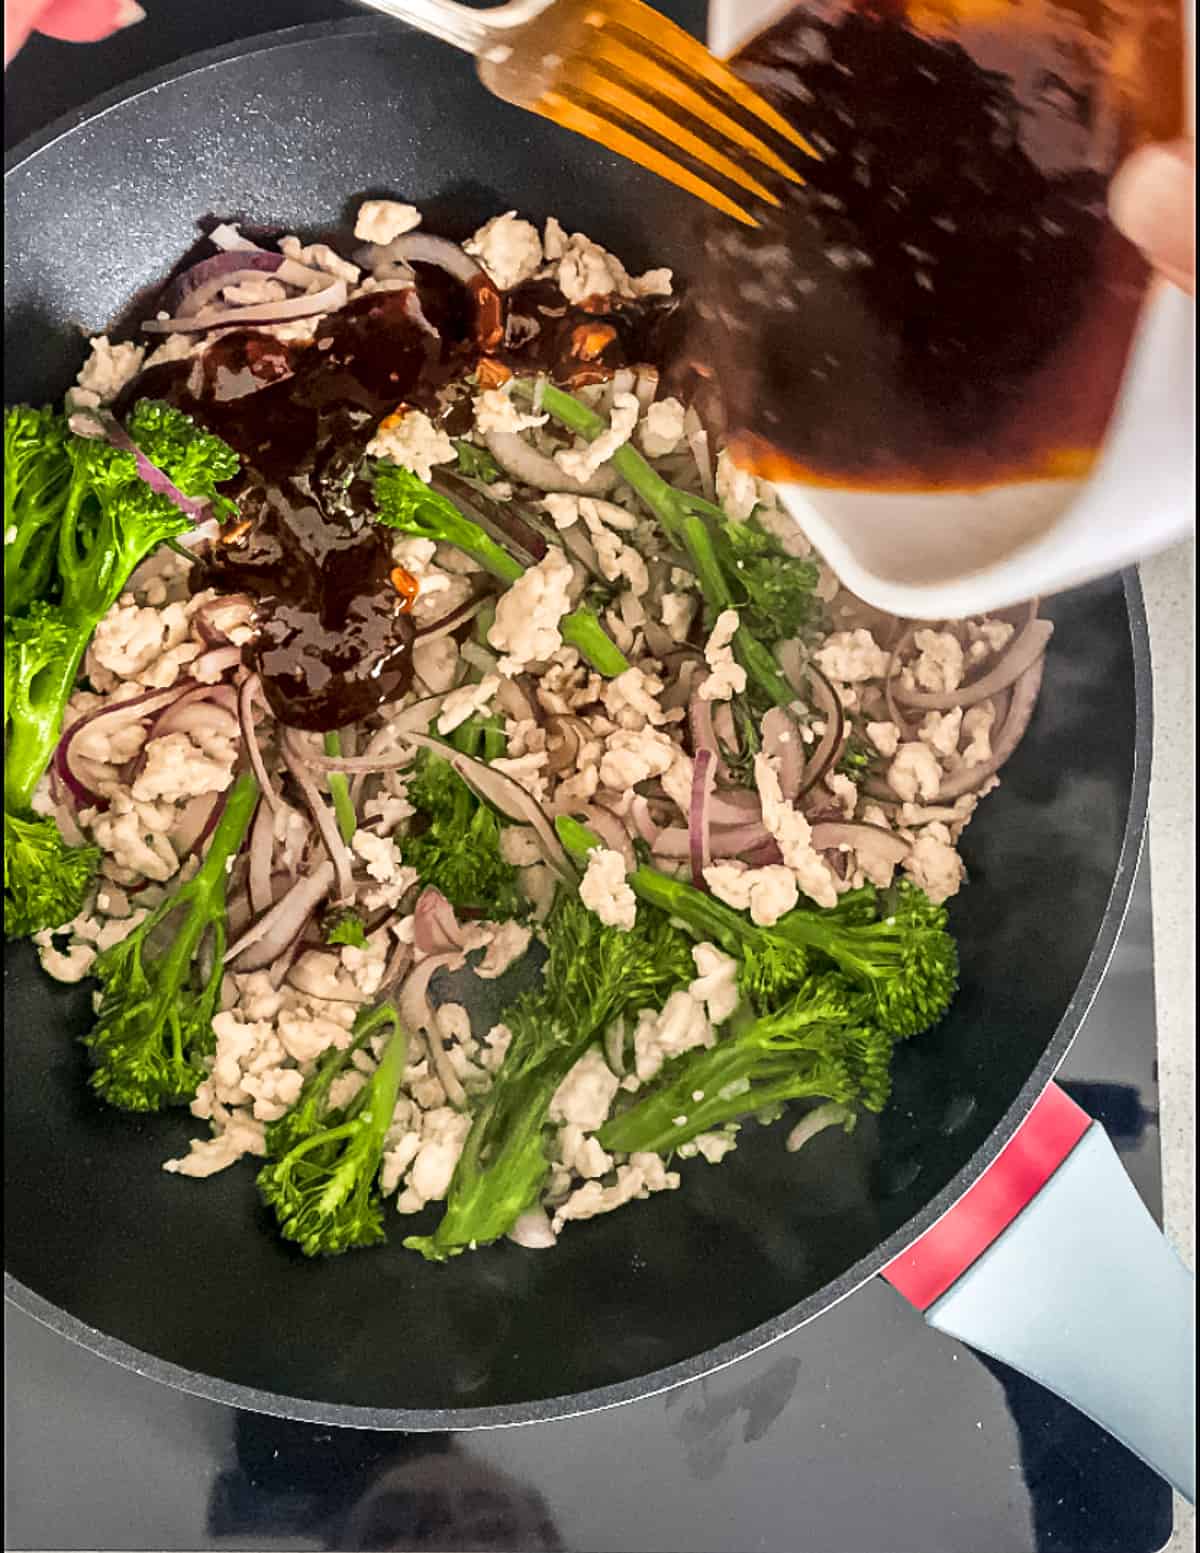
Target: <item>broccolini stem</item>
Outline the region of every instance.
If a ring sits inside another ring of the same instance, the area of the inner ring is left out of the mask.
[[[514,584],[524,573],[524,568],[490,537],[479,528],[469,544],[461,543],[456,546],[479,563],[485,570],[507,585]]]
[[[658,520],[669,541],[687,555],[713,613],[736,607],[733,595],[712,544],[708,526],[700,512],[707,511],[720,518],[721,510],[679,491],[662,479],[630,443],[626,443],[612,456],[611,463]],[[744,627],[740,626],[734,640],[735,653],[747,673],[774,704],[787,709],[797,700],[795,692],[780,672],[770,651]],[[541,407],[568,429],[593,441],[608,428],[602,418],[565,392],[547,384],[542,387]]]
[[[338,826],[343,842],[350,843],[357,829],[357,821],[345,774],[340,772],[328,772],[327,785],[332,798]],[[339,731],[334,730],[324,734],[323,745],[326,756],[337,757],[341,755],[341,744]]]
[[[710,938],[739,958],[755,935],[754,927],[736,912],[711,896],[682,881],[644,865],[629,874],[627,882],[639,899],[686,923],[689,930]],[[563,845],[571,855],[585,865],[589,851],[605,845],[601,837],[569,816],[559,816],[555,821],[556,832]]]
[[[91,632],[81,632],[77,641],[64,656],[41,669],[38,678],[38,700],[44,705],[54,707],[58,713],[52,720],[26,716],[15,718],[10,728],[5,755],[5,807],[7,812],[25,816],[30,812],[34,791],[50,763],[62,732],[61,709],[66,707]]]
[[[253,816],[259,796],[259,786],[252,773],[244,772],[236,780],[230,791],[203,862],[193,877],[159,907],[153,917],[160,921],[172,915],[190,900],[198,900],[205,909],[188,912],[162,960],[161,984],[165,986],[183,985],[188,965],[193,961],[207,928],[212,925],[223,935],[223,910],[214,909],[224,898],[229,862],[239,851]],[[213,975],[220,977],[223,942],[219,935]]]
[[[603,678],[615,678],[629,669],[630,664],[609,637],[592,610],[580,607],[563,618],[559,627],[563,640],[576,648]]]

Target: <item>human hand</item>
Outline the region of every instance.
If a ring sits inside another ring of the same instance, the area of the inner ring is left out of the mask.
[[[98,41],[143,19],[145,13],[136,0],[5,0],[5,68],[34,31],[59,40],[80,43]]]
[[[1166,278],[1192,295],[1195,290],[1195,141],[1178,141],[1167,144],[1146,145],[1131,155],[1117,173],[1109,192],[1109,208],[1114,223],[1145,255],[1149,262]]]

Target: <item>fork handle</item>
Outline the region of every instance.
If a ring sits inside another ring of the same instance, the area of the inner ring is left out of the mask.
[[[513,0],[483,10],[458,3],[454,0],[359,0],[364,4],[477,57],[483,57],[490,48],[503,44],[507,30],[524,25],[552,5],[555,0]]]

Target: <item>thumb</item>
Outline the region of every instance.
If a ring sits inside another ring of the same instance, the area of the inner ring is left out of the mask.
[[[1195,142],[1179,141],[1167,144],[1145,146],[1132,154],[1118,171],[1109,191],[1109,210],[1116,227],[1145,254],[1150,263],[1168,279],[1193,294],[1195,289]]]
[[[98,41],[142,19],[146,15],[136,0],[5,0],[5,67],[34,32],[64,41],[81,43]]]

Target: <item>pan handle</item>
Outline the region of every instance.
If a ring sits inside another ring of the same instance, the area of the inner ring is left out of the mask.
[[[1019,1370],[1077,1406],[1195,1503],[1195,1283],[1146,1210],[1105,1132],[1053,1083],[991,1166],[942,1219],[884,1270],[883,1277],[925,1316],[927,1323]]]

